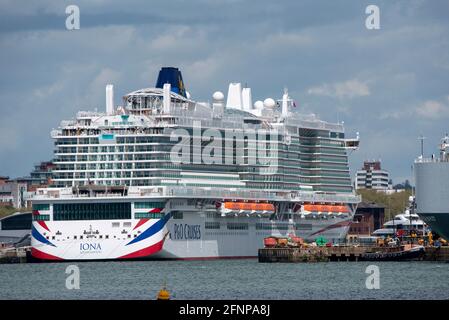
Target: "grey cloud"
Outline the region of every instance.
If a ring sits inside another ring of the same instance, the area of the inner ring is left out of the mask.
[[[353,170],[366,158],[382,158],[386,167],[392,170],[393,177],[409,176],[409,165],[418,152],[415,139],[422,131],[428,138],[429,149],[447,129],[446,120],[435,118],[424,120],[415,110],[429,100],[445,105],[448,94],[449,26],[447,1],[377,1],[381,11],[381,29],[377,31],[366,30],[364,9],[371,1],[286,1],[281,3],[270,1],[150,1],[131,1],[121,2],[86,1],[38,1],[26,5],[16,1],[0,1],[0,67],[3,75],[0,79],[0,165],[0,174],[23,175],[29,172],[33,163],[52,157],[52,142],[48,133],[63,119],[72,118],[77,111],[104,107],[104,83],[114,81],[117,104],[121,95],[138,88],[153,86],[159,68],[165,64],[181,67],[187,88],[197,100],[208,100],[215,89],[226,92],[229,81],[240,81],[252,87],[254,99],[279,98],[285,85],[298,104],[298,112],[314,112],[327,121],[345,121],[348,136],[360,132],[362,140],[361,149],[352,155]],[[77,3],[81,11],[81,31],[65,31],[65,5]],[[333,94],[311,95],[307,90],[322,86]]]

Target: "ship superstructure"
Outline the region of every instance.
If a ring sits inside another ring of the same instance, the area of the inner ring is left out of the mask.
[[[180,71],[175,68],[162,68],[155,87],[138,90],[124,96],[122,106],[114,107],[112,85],[106,87],[106,113],[79,112],[74,120],[62,122],[58,129],[51,132],[56,144],[52,188],[39,189],[33,203],[33,254],[38,258],[51,259],[183,258],[254,257],[265,236],[294,234],[312,240],[321,235],[336,243],[344,238],[359,199],[352,189],[348,165],[348,151],[358,148],[358,139],[345,139],[343,124],[323,122],[313,115],[303,115],[295,111],[295,104],[286,91],[278,102],[270,98],[252,104],[250,88],[243,88],[237,83],[230,83],[226,104],[223,92],[214,92],[211,103],[194,102],[186,91]]]

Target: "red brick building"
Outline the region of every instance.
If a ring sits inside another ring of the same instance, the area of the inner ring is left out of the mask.
[[[372,232],[378,229],[382,228],[384,222],[385,216],[385,207],[381,205],[375,203],[361,202],[358,207],[354,216],[353,222],[351,223],[347,238],[350,241],[354,241],[360,236],[370,236]]]

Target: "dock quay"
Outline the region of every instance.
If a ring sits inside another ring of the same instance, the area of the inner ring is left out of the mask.
[[[344,246],[322,247],[319,246],[315,247],[309,247],[305,248],[301,247],[281,247],[261,248],[258,252],[258,260],[263,263],[278,262],[318,262],[341,261],[362,261],[365,254],[376,252],[393,254],[401,250],[400,247],[386,247],[364,246]],[[424,254],[418,259],[421,261],[432,261],[449,262],[449,246],[443,247],[424,247]]]
[[[24,263],[28,262],[28,258],[30,254],[31,250],[31,247],[22,247],[18,248],[12,247],[8,247],[10,248],[4,248],[0,249],[0,264],[11,263]]]

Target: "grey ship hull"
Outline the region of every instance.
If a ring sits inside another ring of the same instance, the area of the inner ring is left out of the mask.
[[[432,230],[444,238],[449,240],[449,162],[435,162],[417,161],[415,164],[416,194],[417,212],[425,223],[431,226]]]

